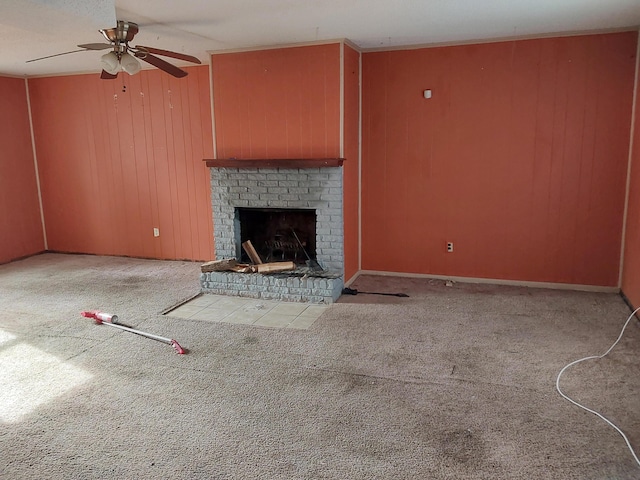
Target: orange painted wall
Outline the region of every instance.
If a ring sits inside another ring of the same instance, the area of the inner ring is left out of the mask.
[[[23,79],[0,77],[0,249],[0,264],[19,258],[44,251],[44,242],[31,141],[25,80]]]
[[[188,67],[189,76],[178,80],[158,70],[146,70],[135,76],[121,75],[116,81],[103,81],[96,74],[29,79],[36,143],[49,248],[56,251],[172,259],[206,260],[213,258],[213,241],[209,173],[202,160],[211,157],[213,152],[208,69],[204,67]],[[160,237],[153,238],[153,227],[160,228]]]
[[[360,53],[345,44],[344,49],[344,136],[344,156],[346,160],[343,166],[343,201],[344,231],[345,281],[347,281],[359,271],[359,181],[359,118],[360,104],[359,73]]]
[[[295,158],[338,157],[340,152],[340,44],[331,44],[212,55],[213,84],[217,150],[217,158]]]
[[[217,150],[217,158],[308,158],[339,157],[341,153],[341,103],[340,99],[341,77],[341,44],[329,44],[212,55],[214,104]],[[359,119],[359,53],[345,45],[342,59],[344,72],[343,152],[346,159],[344,166],[344,217],[345,279],[349,279],[358,271],[358,161],[359,141],[358,137]]]
[[[609,286],[617,286],[629,139],[637,32],[544,39],[400,51],[367,53],[363,54],[363,269],[457,276]],[[424,89],[433,89],[433,99],[427,100],[421,96]],[[454,241],[454,253],[446,253],[447,241]]]
[[[621,289],[635,308],[640,307],[640,95],[636,91],[635,117],[633,137],[633,148],[631,158],[631,167],[629,187],[629,199],[627,216],[623,270]]]

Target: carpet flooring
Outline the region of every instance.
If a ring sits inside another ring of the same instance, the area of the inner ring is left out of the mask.
[[[158,478],[239,479],[639,479],[640,471],[620,436],[598,418],[571,405],[554,391],[558,370],[576,358],[602,353],[613,343],[630,311],[619,295],[457,283],[450,287],[436,280],[362,276],[351,286],[362,291],[403,292],[408,298],[369,295],[343,296],[305,330],[203,321],[166,316],[161,313],[199,293],[199,263],[76,255],[45,254],[0,266],[0,478],[154,479]],[[605,414],[625,431],[636,450],[640,449],[640,329],[635,319],[617,348],[605,359],[575,366],[562,377],[565,392]],[[78,314],[91,308],[118,314],[121,321],[135,328],[178,340],[189,354],[179,355],[168,345],[94,323]]]

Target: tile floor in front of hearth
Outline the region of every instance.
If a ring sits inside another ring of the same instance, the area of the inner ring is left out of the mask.
[[[254,299],[211,294],[203,294],[166,313],[167,316],[214,322],[219,322],[294,329],[308,329],[323,312],[330,306],[328,305],[285,302],[279,301]]]

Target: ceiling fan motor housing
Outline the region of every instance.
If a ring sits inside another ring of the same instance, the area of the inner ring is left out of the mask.
[[[109,42],[114,42],[117,44],[121,43],[126,43],[132,40],[139,30],[136,23],[119,20],[118,19],[116,28],[102,29],[100,31]]]

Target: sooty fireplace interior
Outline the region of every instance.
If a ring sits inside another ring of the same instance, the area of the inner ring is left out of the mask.
[[[241,247],[242,242],[250,240],[260,257],[266,262],[292,261],[298,264],[304,264],[308,254],[311,259],[316,260],[316,212],[312,209],[251,208],[236,208],[236,217],[240,228],[236,228],[236,232],[240,234],[240,239],[236,238],[237,248],[241,262],[250,263],[250,259]]]

